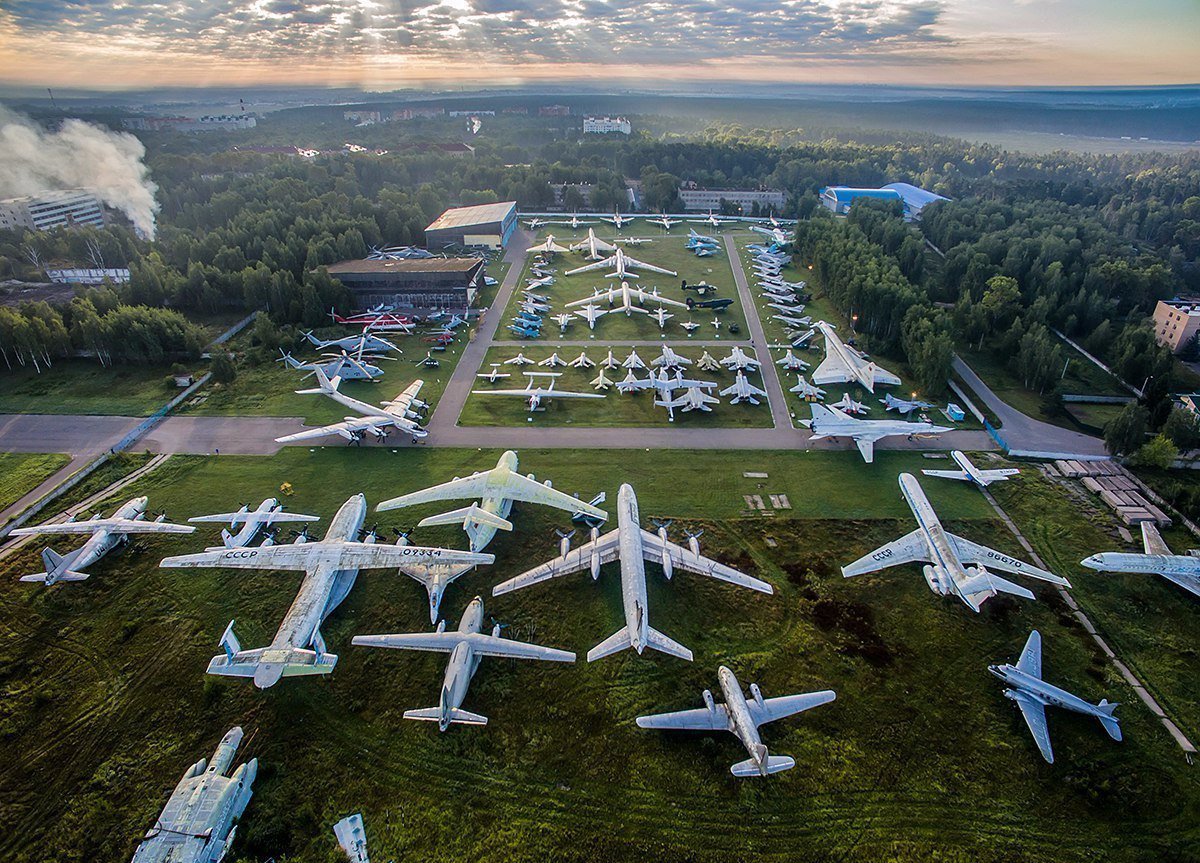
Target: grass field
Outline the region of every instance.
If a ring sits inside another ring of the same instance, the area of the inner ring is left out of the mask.
[[[1095,404],[1073,403],[1065,405],[1065,409],[1083,424],[1102,432],[1105,426],[1124,409],[1125,405],[1121,404]]]
[[[0,453],[0,509],[6,508],[31,491],[70,461],[70,457],[63,454],[41,454],[9,453]]]
[[[760,397],[760,405],[730,404],[726,396],[710,411],[677,412],[672,424],[664,408],[654,406],[652,393],[620,394],[614,386],[608,389],[606,399],[550,399],[543,412],[529,413],[525,399],[470,394],[457,423],[466,426],[509,426],[527,424],[529,417],[533,417],[532,425],[551,426],[627,427],[632,426],[721,427],[772,427],[771,415],[766,397]],[[569,362],[584,352],[597,364],[605,359],[610,350],[618,361],[624,360],[634,349],[628,345],[601,343],[583,348],[571,346],[554,347],[535,342],[527,345],[494,347],[489,350],[482,367],[483,372],[489,372],[492,364],[501,364],[498,371],[512,375],[493,384],[477,378],[473,387],[480,390],[522,388],[528,382],[522,371],[555,372],[563,374],[556,382],[556,388],[568,391],[590,393],[595,391],[590,382],[599,375],[599,368],[581,369],[502,365],[519,351],[531,360],[542,360],[555,353]],[[727,348],[676,345],[677,353],[697,361],[706,349],[717,361],[731,354]],[[727,369],[716,372],[691,371],[684,374],[690,378],[717,382],[722,389],[733,383],[735,375]],[[647,365],[661,351],[643,346],[635,350]],[[623,379],[628,372],[623,368],[604,372],[614,383]],[[754,371],[746,376],[753,385],[765,390],[761,375]],[[644,379],[648,373],[643,370],[635,370],[635,376]],[[746,347],[745,352],[753,357],[753,349]]]
[[[672,535],[703,526],[706,552],[772,581],[778,594],[768,597],[684,574],[667,583],[647,564],[653,625],[695,650],[695,663],[632,653],[566,666],[484,660],[465,705],[492,718],[487,728],[437,728],[400,719],[403,709],[435,704],[445,657],[351,648],[352,635],[428,628],[422,588],[390,572],[368,572],[322,630],[341,662],[329,679],[286,681],[266,692],[201,674],[222,628],[235,616],[244,644],[266,643],[296,591],[296,575],[157,569],[159,556],[201,548],[212,536],[142,540],[97,568],[88,583],[50,590],[14,583],[13,574],[34,563],[34,549],[5,562],[0,587],[0,811],[8,828],[0,837],[0,856],[13,862],[126,859],[182,772],[236,723],[248,731],[243,756],[260,758],[260,772],[231,860],[339,861],[330,826],[348,812],[363,811],[373,859],[537,861],[840,861],[1188,860],[1200,838],[1200,782],[1158,724],[1120,681],[1053,592],[1037,584],[1038,603],[993,600],[980,616],[927,590],[916,566],[843,581],[835,568],[913,527],[894,476],[930,463],[914,454],[882,453],[868,471],[850,453],[623,452],[615,470],[612,452],[523,452],[521,468],[585,496],[635,477],[644,523],[673,516]],[[146,492],[178,518],[271,494],[286,480],[296,488],[288,506],[328,517],[345,497],[362,489],[372,502],[495,463],[487,450],[284,451],[271,459],[176,457],[127,492]],[[763,729],[771,751],[796,757],[798,767],[766,781],[735,780],[727,767],[746,755],[731,736],[641,731],[632,720],[642,712],[696,707],[722,662],[771,695],[829,687],[839,694],[835,703]],[[621,626],[615,567],[607,567],[597,585],[584,574],[487,602],[487,613],[510,626],[506,635],[582,652]],[[1049,714],[1058,763],[1046,766],[986,664],[1015,658],[1031,626],[1045,635],[1047,677],[1087,697],[1120,700],[1124,743],[1110,742],[1095,722],[1057,711]],[[452,585],[442,605],[452,626],[469,597],[554,554],[563,515],[518,507],[515,532],[494,541],[497,563]],[[1026,472],[1002,491],[1039,550],[1061,548],[1065,565],[1092,537],[1080,529],[1059,489]],[[980,496],[964,484],[928,481],[925,489],[951,530],[1011,553],[1020,550]],[[1140,667],[1163,698],[1195,693],[1195,663],[1182,658],[1175,674],[1166,662]],[[792,511],[744,517],[743,494],[788,493]],[[1146,603],[1147,626],[1159,600],[1155,594],[1120,579],[1102,581],[1113,598]],[[1120,621],[1088,593],[1089,612],[1120,652],[1133,644],[1113,629]],[[461,542],[461,532],[442,528],[415,533],[414,540]],[[424,509],[382,514],[388,526],[411,526]]]
[[[0,372],[0,413],[86,414],[91,415],[148,416],[180,392],[173,383],[167,384],[170,366],[116,366],[104,368],[96,360],[59,360],[39,374],[29,367],[18,370]]]

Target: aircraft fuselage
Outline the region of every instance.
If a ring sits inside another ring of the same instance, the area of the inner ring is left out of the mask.
[[[718,680],[725,700],[725,704],[729,719],[729,729],[742,743],[753,759],[760,764],[760,771],[767,775],[759,755],[764,751],[757,725],[752,718],[747,700],[735,675],[728,667],[721,666],[718,671]]]
[[[619,555],[623,611],[633,649],[640,655],[648,641],[648,606],[640,518],[636,496],[630,484],[623,484],[618,492],[617,511],[619,538]]]

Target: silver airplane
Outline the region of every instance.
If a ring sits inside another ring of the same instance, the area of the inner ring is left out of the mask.
[[[565,272],[567,276],[598,270],[612,268],[613,272],[606,275],[606,278],[618,278],[623,279],[638,278],[638,274],[632,271],[639,269],[677,277],[677,272],[646,263],[633,258],[625,253],[623,249],[617,248],[613,255],[598,261]]]
[[[597,237],[593,228],[589,228],[587,237],[581,241],[570,246],[570,251],[586,251],[585,257],[591,260],[600,260],[616,250],[616,246]]]
[[[555,398],[584,399],[605,398],[603,395],[582,393],[555,389],[555,384],[562,373],[546,372],[523,372],[528,379],[525,388],[517,389],[471,390],[472,394],[496,396],[511,396],[523,398],[526,402],[529,412],[544,411],[543,403]],[[548,384],[544,386],[537,382],[542,379],[549,379]]]
[[[569,362],[569,366],[575,368],[592,368],[596,366],[596,363],[588,357],[584,351],[581,351],[580,355]]]
[[[21,582],[42,583],[48,586],[61,582],[85,581],[90,575],[83,570],[102,558],[115,548],[126,543],[131,534],[158,533],[185,534],[195,532],[195,527],[167,523],[163,514],[151,521],[146,519],[147,497],[141,496],[130,500],[117,509],[113,516],[106,518],[97,513],[90,519],[17,528],[10,532],[14,536],[28,536],[54,534],[87,534],[88,538],[81,547],[62,555],[48,547],[44,548],[41,555],[45,571],[20,577]]]
[[[737,219],[716,216],[710,208],[707,216],[702,219],[688,219],[689,222],[700,224],[707,224],[718,229],[721,225],[738,221]]]
[[[243,738],[243,728],[235,726],[223,737],[210,762],[202,758],[185,772],[152,828],[147,831],[132,858],[132,863],[220,863],[233,841],[237,821],[244,811],[253,793],[252,786],[257,774],[257,759],[251,759],[229,774],[237,751]]]
[[[943,596],[956,596],[973,611],[979,613],[984,602],[1001,592],[1034,600],[1034,594],[1026,588],[991,573],[987,567],[1010,573],[1025,575],[1065,587],[1071,586],[1067,579],[946,531],[914,476],[908,473],[900,473],[899,484],[902,495],[917,521],[917,529],[869,553],[842,569],[843,576],[847,578],[895,566],[918,562],[924,563],[922,570],[930,591]]]
[[[228,548],[249,546],[262,529],[281,523],[314,522],[320,519],[315,516],[283,512],[283,506],[274,498],[267,498],[261,502],[254,511],[249,511],[248,505],[244,505],[235,512],[193,517],[188,519],[189,523],[229,522],[230,528],[235,529],[242,525],[236,534],[232,534],[226,529],[222,529],[221,534],[224,546]],[[269,536],[264,545],[274,544]]]
[[[853,440],[866,463],[873,463],[874,444],[882,438],[899,435],[912,436],[918,434],[934,435],[954,430],[949,427],[943,427],[924,422],[912,422],[901,420],[864,420],[850,416],[838,407],[815,404],[810,404],[811,420],[801,422],[808,425],[812,433],[812,441],[828,437],[849,437]],[[812,379],[816,384],[816,375]]]
[[[589,302],[582,309],[574,311],[574,314],[584,319],[588,324],[590,330],[594,330],[596,322],[599,318],[608,312],[599,306]]]
[[[687,309],[686,304],[659,295],[656,289],[648,292],[639,286],[633,287],[626,281],[622,281],[619,287],[604,291],[595,291],[593,296],[570,302],[566,304],[567,309],[578,306],[593,307],[598,301],[607,301],[610,307],[608,314],[624,311],[627,317],[635,313],[650,315],[651,311],[643,306],[652,301],[661,305],[668,305]],[[589,325],[594,323],[589,317]]]
[[[614,385],[614,382],[606,376],[603,368],[602,368],[595,379],[589,382],[596,390],[605,390]]]
[[[960,470],[922,470],[923,475],[970,482],[984,489],[993,482],[1005,481],[1011,476],[1019,474],[1019,469],[1011,468],[984,470],[976,467],[963,452],[954,449],[950,454],[954,462],[959,465]]]
[[[1118,704],[1103,699],[1095,705],[1042,680],[1042,645],[1040,632],[1032,630],[1017,664],[988,665],[988,671],[1006,684],[1004,695],[1017,704],[1044,759],[1052,765],[1054,758],[1045,713],[1046,706],[1058,707],[1097,718],[1112,740],[1121,741],[1122,736],[1118,720],[1113,714]]]
[[[492,595],[498,596],[544,581],[590,568],[593,580],[598,579],[602,564],[620,560],[622,598],[625,626],[589,651],[587,658],[590,662],[631,647],[640,655],[646,646],[691,661],[692,651],[649,626],[644,560],[661,563],[666,577],[670,580],[675,569],[696,573],[769,594],[774,592],[771,585],[699,554],[698,534],[690,536],[687,549],[668,541],[665,524],[655,534],[641,529],[636,495],[631,485],[623,484],[619,490],[617,507],[618,525],[616,529],[602,535],[593,527],[590,541],[572,550],[566,537],[562,540],[558,557],[496,586]]]
[[[666,311],[665,308],[660,306],[660,307],[649,314],[658,324],[661,330],[665,329],[668,320],[674,316]]]
[[[568,328],[573,321],[573,317],[572,314],[564,312],[550,317],[551,319],[560,326],[560,333],[565,333]]]
[[[812,376],[813,383],[824,384],[848,382],[858,382],[869,391],[874,392],[875,385],[900,385],[902,381],[899,377],[868,360],[860,353],[842,342],[834,330],[833,326],[824,321],[818,321],[813,327],[824,335],[826,356],[822,363],[818,365]]]
[[[645,220],[648,224],[652,224],[660,227],[668,231],[672,226],[682,223],[683,219],[674,219],[663,213],[658,217],[648,218]]]
[[[339,390],[342,379],[338,377],[328,378],[321,369],[316,369],[318,387],[309,389],[297,390],[297,394],[321,394],[361,415],[356,417],[347,417],[342,421],[280,437],[275,442],[289,443],[336,435],[357,444],[365,434],[370,434],[379,440],[385,440],[392,428],[398,428],[416,438],[426,437],[428,433],[418,422],[422,412],[429,404],[417,398],[424,382],[418,378],[394,398],[384,402],[378,407],[346,395]]]
[[[675,368],[683,368],[692,364],[692,360],[676,353],[672,348],[663,343],[659,357],[651,360],[651,367],[668,369]]]
[[[727,731],[735,735],[752,757],[730,766],[731,773],[738,777],[768,776],[795,767],[795,760],[788,756],[772,756],[761,740],[758,730],[760,726],[833,701],[837,697],[832,690],[827,690],[765,699],[757,684],[750,684],[751,700],[746,698],[734,673],[724,665],[718,668],[718,681],[725,700],[725,704],[716,704],[711,691],[706,689],[702,694],[705,706],[701,708],[637,717],[636,723],[640,728],[712,731]]]
[[[1200,597],[1200,556],[1173,554],[1156,527],[1151,522],[1141,522],[1141,529],[1145,553],[1105,552],[1092,555],[1081,561],[1082,565],[1097,571],[1139,574],[1157,574],[1195,595]]]
[[[206,567],[298,571],[305,573],[298,592],[269,647],[244,651],[233,632],[232,620],[219,640],[224,652],[211,659],[207,672],[218,676],[251,677],[260,690],[272,686],[283,677],[331,673],[338,656],[328,653],[319,626],[350,593],[360,569],[395,569],[410,563],[476,564],[493,562],[494,555],[415,546],[377,544],[372,533],[362,542],[356,541],[364,523],[367,506],[364,495],[358,494],[348,499],[335,514],[322,541],[307,541],[303,535],[294,543],[252,548],[217,548],[194,554],[165,558],[161,567]]]
[[[575,653],[502,638],[500,625],[496,623],[490,636],[482,633],[484,609],[482,599],[477,595],[466,608],[456,631],[447,633],[443,620],[435,632],[355,636],[351,643],[362,646],[450,653],[437,708],[406,710],[403,715],[406,719],[437,722],[440,731],[446,731],[451,724],[487,725],[488,718],[461,708],[472,679],[483,657],[570,662],[575,662]]]
[[[767,397],[766,391],[750,383],[743,371],[739,369],[736,373],[735,381],[729,386],[719,391],[718,395],[727,397],[732,396],[730,404],[738,404],[745,401],[752,405],[759,405],[759,396]]]
[[[792,349],[788,348],[786,355],[776,362],[785,369],[789,371],[800,371],[809,367],[809,363],[794,355]]]
[[[676,396],[673,389],[660,390],[654,402],[655,406],[662,407],[668,411],[669,421],[674,421],[674,410],[679,409],[686,413],[695,410],[708,413],[712,411],[711,405],[720,404],[720,399],[708,393],[700,386],[693,385],[685,387],[681,395]]]
[[[527,249],[527,253],[542,253],[547,254],[562,253],[566,253],[568,249],[558,245],[554,241],[554,236],[550,233],[545,240]],[[552,279],[550,284],[553,284]]]
[[[635,216],[629,216],[621,215],[618,211],[614,210],[613,216],[601,216],[600,219],[604,221],[612,224],[619,230],[626,224],[634,222],[636,218]]]
[[[381,359],[377,356],[369,356],[360,352],[353,355],[345,351],[322,354],[321,361],[303,362],[295,359],[288,353],[281,351],[282,357],[276,362],[285,362],[290,368],[309,372],[302,378],[307,378],[318,372],[324,373],[327,378],[337,377],[344,380],[368,380],[373,381],[383,376],[383,369],[369,361]]]
[[[797,382],[796,386],[789,388],[790,392],[796,393],[803,399],[807,401],[825,397],[825,390],[814,385],[808,382],[802,374],[797,374]]]
[[[754,357],[747,355],[740,346],[734,346],[731,351],[730,355],[720,361],[721,365],[731,370],[756,370],[760,367],[761,363]]]

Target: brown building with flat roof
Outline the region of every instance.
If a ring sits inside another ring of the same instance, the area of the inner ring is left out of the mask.
[[[1168,346],[1174,353],[1178,353],[1186,347],[1190,341],[1200,330],[1200,298],[1176,299],[1158,302],[1154,312],[1154,334],[1158,344]]]
[[[327,268],[330,275],[339,280],[355,296],[355,306],[360,309],[370,309],[381,305],[398,310],[410,310],[417,313],[441,310],[465,310],[473,305],[479,290],[484,284],[484,262],[477,258],[464,257],[382,260],[350,260],[332,264]]]

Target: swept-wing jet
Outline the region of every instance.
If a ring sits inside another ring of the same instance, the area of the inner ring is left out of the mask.
[[[866,359],[857,351],[844,344],[837,335],[833,326],[824,321],[817,321],[814,327],[824,335],[826,353],[825,358],[812,375],[813,383],[822,384],[849,382],[857,382],[873,393],[876,385],[900,385],[901,381],[899,377]]]
[[[83,570],[102,558],[113,549],[128,542],[129,535],[154,533],[187,534],[195,531],[194,527],[167,523],[163,514],[152,520],[146,520],[147,497],[142,496],[130,500],[119,507],[111,517],[105,518],[98,513],[90,519],[79,521],[74,520],[17,528],[11,531],[12,536],[28,536],[54,534],[89,535],[81,547],[62,556],[47,546],[42,550],[42,557],[45,571],[20,577],[19,581],[49,585],[59,582],[85,581],[90,575]]]
[[[677,369],[674,376],[668,374],[665,368],[656,371],[650,370],[646,379],[640,379],[636,378],[631,367],[627,377],[618,384],[618,390],[626,393],[647,390],[654,390],[659,397],[668,398],[673,390],[691,388],[699,388],[703,390],[713,389],[717,387],[716,382],[687,379],[683,377],[682,371]]]
[[[418,423],[420,411],[428,407],[426,403],[417,398],[424,381],[416,380],[403,390],[399,395],[377,407],[339,392],[340,378],[329,379],[318,369],[318,388],[298,390],[297,394],[321,394],[362,415],[357,417],[346,417],[343,421],[281,437],[275,440],[280,443],[289,443],[337,434],[353,444],[361,441],[363,435],[368,433],[380,440],[385,439],[392,428],[400,428],[406,433],[418,438],[427,437],[427,432]]]
[[[557,352],[553,352],[550,356],[536,363],[540,367],[547,367],[551,368],[558,367],[567,367],[568,363],[559,356]]]
[[[663,213],[658,217],[650,218],[645,219],[647,223],[662,227],[665,231],[677,224],[681,224],[683,220],[679,219],[674,219]]]
[[[723,224],[736,222],[738,219],[730,218],[725,218],[717,216],[710,210],[705,218],[699,219],[688,219],[687,221],[694,223],[700,223],[707,224],[715,228],[719,228]]]
[[[549,223],[547,220],[540,218],[532,218],[526,221],[526,224],[529,230],[535,230]]]
[[[660,330],[665,328],[667,321],[674,316],[669,313],[667,313],[664,307],[660,306],[655,310],[649,313],[651,318],[652,318],[658,323]]]
[[[568,328],[574,319],[573,314],[564,312],[551,317],[551,320],[555,321],[560,327],[560,333],[565,333]]]
[[[1098,571],[1138,574],[1157,574],[1195,595],[1200,597],[1200,556],[1173,554],[1156,527],[1151,522],[1141,522],[1141,529],[1145,553],[1105,552],[1094,554],[1081,561],[1082,565]]]
[[[594,329],[596,322],[601,316],[606,315],[608,311],[590,302],[589,302],[581,309],[574,311],[574,314],[584,319],[588,323],[590,331]]]
[[[889,393],[879,402],[885,406],[885,410],[896,410],[899,414],[907,415],[917,410],[926,410],[932,408],[933,404],[915,399],[911,400],[900,399]]]
[[[581,273],[611,268],[613,272],[606,274],[606,278],[618,278],[623,279],[638,278],[638,274],[633,270],[645,270],[672,276],[678,276],[677,272],[639,261],[627,255],[623,249],[618,248],[610,257],[568,271],[564,274],[569,276]]]
[[[952,459],[960,466],[960,470],[921,470],[924,475],[934,477],[952,479],[971,482],[984,489],[993,482],[1005,481],[1011,476],[1019,474],[1019,469],[1014,468],[983,470],[974,466],[966,455],[962,451],[955,450],[950,453]]]
[[[502,454],[494,468],[385,501],[377,505],[377,511],[387,511],[437,501],[479,498],[479,502],[465,508],[425,518],[417,527],[452,524],[461,524],[468,537],[471,551],[481,551],[492,540],[497,529],[512,531],[512,524],[508,519],[514,500],[548,506],[575,513],[581,512],[598,519],[608,519],[605,511],[578,498],[553,488],[549,481],[537,482],[532,476],[518,473],[518,454],[510,450]]]
[[[461,708],[472,679],[483,657],[575,662],[575,653],[502,638],[500,625],[496,623],[490,636],[482,633],[484,611],[482,599],[476,596],[465,610],[456,631],[447,632],[443,620],[435,632],[355,636],[352,640],[353,645],[446,653],[450,654],[437,707],[425,709],[406,710],[402,716],[406,719],[437,722],[440,731],[446,731],[451,724],[486,725],[489,718]]]
[[[306,339],[317,348],[323,350],[335,349],[352,353],[369,352],[392,351],[403,353],[401,349],[390,341],[367,330],[357,335],[348,336],[332,340],[322,340],[314,336],[311,330],[303,334]]]
[[[649,623],[644,560],[661,563],[666,577],[670,579],[676,569],[700,574],[766,593],[774,593],[771,585],[701,555],[697,535],[690,536],[687,549],[668,541],[665,524],[655,534],[641,529],[636,497],[631,485],[623,484],[619,490],[617,510],[618,528],[602,535],[593,527],[590,542],[571,550],[565,538],[560,548],[560,556],[496,586],[492,595],[497,596],[541,582],[590,568],[593,579],[598,579],[602,564],[620,560],[622,595],[625,626],[588,652],[587,658],[590,662],[631,647],[640,655],[646,646],[691,661],[691,651],[651,627]]]
[[[637,218],[634,216],[625,216],[620,214],[619,211],[614,210],[613,216],[601,216],[600,220],[613,224],[619,230],[626,224],[632,223]]]
[[[915,477],[908,473],[900,473],[899,484],[902,495],[917,521],[917,529],[871,552],[841,570],[847,578],[899,565],[921,562],[925,579],[931,591],[943,596],[956,596],[973,611],[979,612],[984,602],[1001,592],[1029,599],[1036,598],[1030,590],[987,571],[989,567],[1005,572],[1024,575],[1062,586],[1070,586],[1068,580],[999,552],[946,532]]]
[[[614,382],[607,377],[604,372],[604,369],[601,369],[596,378],[589,383],[597,390],[605,390],[614,385]]]
[[[146,833],[134,853],[131,863],[218,863],[223,859],[236,831],[236,823],[244,811],[253,793],[252,787],[257,775],[257,759],[251,759],[230,773],[236,753],[243,738],[243,728],[235,726],[223,736],[210,763],[203,757],[187,770],[174,789],[166,805],[152,827]]]
[[[517,308],[526,313],[536,316],[550,311],[550,304],[526,298],[517,304]]]
[[[526,357],[520,351],[516,356],[504,361],[504,364],[511,364],[519,366],[526,365],[531,365],[536,362]]]
[[[187,520],[192,523],[228,522],[231,529],[236,529],[242,525],[236,534],[232,534],[224,528],[221,533],[224,547],[248,547],[261,530],[282,523],[313,522],[318,521],[320,517],[315,516],[284,512],[283,507],[276,498],[267,498],[261,502],[254,511],[250,511],[248,505],[244,505],[235,512],[193,517]],[[273,540],[269,537],[263,544],[273,544]]]
[[[622,367],[628,369],[646,369],[646,364],[637,353],[635,349],[631,349],[630,353],[621,364]]]
[[[791,239],[787,232],[779,228],[769,228],[757,225],[751,225],[750,230],[763,235],[771,239],[774,243],[783,244],[788,243]]]
[[[1057,707],[1096,718],[1110,737],[1117,742],[1122,740],[1121,730],[1114,712],[1118,704],[1103,699],[1095,705],[1042,680],[1042,645],[1040,632],[1032,630],[1017,664],[988,665],[988,671],[1006,684],[1004,695],[1017,704],[1045,761],[1052,764],[1054,759],[1045,712],[1047,706]]]
[[[591,368],[596,366],[596,363],[588,357],[584,351],[581,351],[580,355],[568,363],[569,366],[575,368]]]
[[[757,370],[761,364],[757,359],[746,354],[740,346],[734,346],[731,350],[730,355],[720,361],[720,364],[732,370]]]
[[[211,659],[206,673],[224,676],[251,677],[260,690],[272,686],[283,677],[331,673],[338,656],[328,653],[319,626],[349,594],[360,569],[394,569],[409,563],[477,564],[494,562],[494,555],[445,549],[376,543],[374,534],[367,534],[364,542],[357,541],[366,516],[366,498],[359,493],[346,501],[334,516],[323,539],[308,542],[302,534],[296,542],[263,547],[206,550],[200,553],[165,558],[160,565],[167,568],[209,567],[304,572],[299,590],[271,643],[265,648],[243,650],[233,631],[234,621],[229,623],[219,642],[225,651]]]
[[[912,436],[917,434],[934,435],[954,430],[948,427],[941,427],[929,423],[898,420],[875,420],[859,419],[850,416],[837,407],[814,404],[810,404],[812,419],[806,423],[812,432],[812,441],[828,437],[848,437],[853,439],[866,463],[873,463],[874,444],[882,438],[898,435]]]
[[[797,329],[803,327],[811,326],[812,320],[811,316],[798,317],[781,313],[772,316],[774,320],[778,320],[788,327]]]
[[[559,245],[554,242],[554,236],[550,233],[545,240],[527,249],[527,253],[538,253],[550,255],[557,253],[566,253],[568,249]]]
[[[530,339],[541,338],[541,328],[520,323],[515,323],[507,327],[509,331],[522,338]]]
[[[507,373],[501,373],[499,370],[499,364],[491,364],[491,372],[482,373],[477,373],[476,378],[485,379],[490,383],[495,383],[497,380],[509,378],[511,375]]]
[[[798,394],[803,400],[812,400],[825,397],[825,390],[809,383],[802,374],[797,374],[797,385],[789,389],[789,391]]]
[[[689,229],[688,237],[686,238],[685,243],[688,247],[699,246],[708,246],[717,247],[720,245],[720,241],[713,237],[699,234],[693,229]]]
[[[616,359],[611,348],[610,348],[604,360],[600,362],[601,367],[608,369],[616,369],[621,367],[621,362]]]
[[[375,380],[384,374],[384,370],[371,362],[382,358],[374,356],[368,356],[360,352],[354,356],[346,352],[321,354],[321,361],[303,362],[295,359],[288,353],[281,350],[281,356],[276,362],[283,362],[291,368],[308,372],[302,379],[309,377],[318,372],[322,373],[328,378],[338,377],[344,380]]]
[[[617,247],[613,244],[600,239],[596,235],[594,229],[589,227],[587,237],[581,241],[570,246],[570,251],[586,251],[585,257],[593,261],[603,259],[610,253],[614,252]]]
[[[545,224],[551,224],[568,226],[573,230],[578,230],[581,226],[596,224],[595,220],[580,220],[576,214],[573,214],[570,220],[547,221]]]
[[[737,737],[751,757],[730,767],[731,774],[738,777],[766,776],[795,767],[795,760],[787,756],[772,756],[757,733],[760,726],[833,701],[837,695],[829,690],[764,699],[757,684],[751,684],[751,700],[746,698],[734,673],[726,665],[718,668],[718,682],[725,699],[724,705],[715,703],[712,692],[706,689],[702,693],[704,707],[694,709],[636,717],[636,725],[646,729],[715,731],[728,731]]]
[[[692,360],[678,354],[671,348],[664,344],[658,357],[651,360],[651,366],[657,368],[671,369],[674,368],[683,368],[692,364]]]
[[[526,280],[526,288],[530,290],[535,290],[539,288],[553,286],[555,283],[555,277],[552,275],[548,275]]]
[[[670,421],[673,421],[675,409],[679,409],[686,413],[697,409],[703,412],[711,412],[711,405],[720,403],[720,399],[706,392],[701,386],[694,385],[685,387],[680,395],[675,395],[675,388],[663,390],[653,403],[657,406],[667,409]]]
[[[524,372],[528,379],[527,385],[522,389],[472,390],[473,394],[497,396],[514,396],[524,398],[527,402],[529,412],[544,410],[541,404],[554,398],[591,399],[604,398],[601,394],[590,394],[559,390],[555,389],[555,382],[563,373],[541,372]],[[537,381],[549,378],[548,384],[544,386]]]
[[[753,405],[758,405],[760,396],[765,398],[767,395],[766,391],[751,384],[740,368],[736,374],[733,384],[719,391],[720,396],[732,396],[729,403],[736,404],[746,401]]]
[[[635,313],[650,315],[650,311],[644,305],[650,302],[682,308],[687,308],[686,304],[659,295],[656,289],[648,292],[639,286],[633,287],[626,281],[622,281],[619,287],[595,292],[593,296],[570,302],[566,304],[567,309],[579,306],[593,306],[600,302],[605,301],[609,303],[608,313],[625,312],[627,317]]]
[[[845,392],[840,400],[831,405],[848,414],[864,414],[869,411],[862,402],[857,401],[852,398],[849,392]]]
[[[778,302],[770,302],[766,305],[782,313],[793,317],[802,315],[805,307],[803,304],[797,304]],[[804,321],[804,325],[808,325],[811,321],[810,317],[809,319]]]
[[[808,368],[810,364],[795,355],[790,347],[784,356],[776,363],[788,371],[799,371]]]
[[[722,367],[721,362],[717,361],[706,349],[696,364],[696,369],[709,372],[716,372],[721,371]]]

